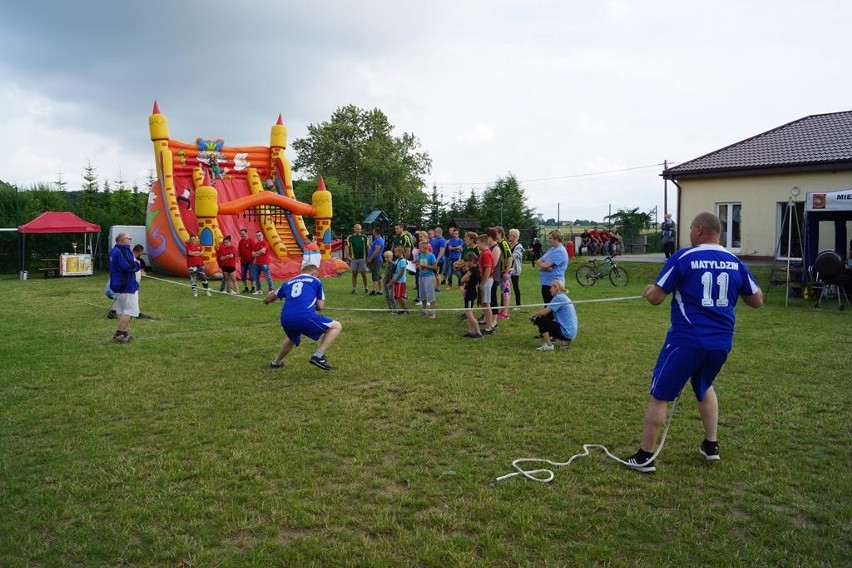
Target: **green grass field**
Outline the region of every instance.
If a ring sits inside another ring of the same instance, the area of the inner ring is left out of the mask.
[[[244,297],[192,298],[184,282],[142,281],[141,308],[158,319],[132,322],[134,341],[125,346],[110,342],[114,328],[102,290],[105,277],[19,281],[0,279],[0,412],[0,566],[703,566],[847,566],[851,564],[852,466],[849,380],[852,313],[795,299],[785,309],[783,289],[772,288],[767,305],[758,311],[740,305],[736,344],[719,379],[721,461],[709,467],[696,451],[703,433],[690,392],[681,399],[654,475],[631,472],[599,452],[558,470],[551,485],[514,478],[492,487],[490,480],[510,471],[513,458],[536,456],[564,462],[586,443],[600,443],[624,458],[637,448],[651,370],[668,324],[668,305],[653,307],[640,300],[577,304],[581,336],[570,349],[540,354],[526,310],[501,323],[496,334],[479,342],[460,338],[465,329],[455,313],[440,313],[436,321],[377,312],[329,311],[345,328],[327,355],[335,370],[326,373],[308,364],[312,341],[295,350],[283,370],[267,369],[283,337],[278,322],[279,306]],[[660,268],[654,264],[626,264],[632,280],[627,288],[614,288],[606,281],[586,290],[574,282],[575,261],[567,282],[574,301],[638,295]],[[383,308],[383,299],[349,295],[349,277],[326,280],[329,308]],[[536,274],[528,269],[521,275],[526,302],[540,301]],[[457,291],[439,294],[439,308],[459,306]],[[765,284],[768,268],[755,270]]]

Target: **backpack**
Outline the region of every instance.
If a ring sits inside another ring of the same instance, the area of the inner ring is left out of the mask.
[[[520,248],[521,250],[521,256],[520,254],[521,259],[519,263],[519,264],[523,264],[523,258],[525,249],[522,244],[519,242],[512,248],[512,266],[514,269],[514,252]],[[519,271],[520,273],[520,268]]]
[[[104,294],[107,298],[111,300],[115,300],[116,298],[116,294],[112,290],[110,286],[110,281],[109,278],[106,282],[105,288],[104,290]]]
[[[501,249],[501,271],[504,273],[508,272],[512,265],[512,252],[510,248],[509,244],[507,240],[504,239],[499,242]]]

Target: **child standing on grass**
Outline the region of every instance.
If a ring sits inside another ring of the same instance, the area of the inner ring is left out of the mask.
[[[491,308],[492,288],[494,285],[494,281],[493,277],[495,268],[494,260],[489,247],[489,237],[485,234],[481,234],[477,239],[477,245],[479,249],[479,253],[478,262],[482,280],[481,289],[481,300],[483,311],[483,315],[485,326],[484,333],[488,335],[494,333],[495,324],[494,317]]]
[[[464,302],[465,312],[464,314],[468,324],[468,333],[462,337],[478,339],[483,337],[476,317],[472,311],[478,303],[479,285],[481,279],[478,264],[478,260],[476,254],[469,253],[462,259],[466,267],[466,272],[462,279],[464,283]]]
[[[392,282],[396,268],[393,258],[393,251],[385,251],[383,254],[383,258],[385,267],[385,271],[382,288],[384,297],[387,303],[388,310],[393,313],[396,309],[396,303],[394,299],[394,286]]]
[[[437,263],[435,254],[429,251],[429,244],[428,240],[422,239],[418,245],[419,252],[418,259],[418,266],[419,298],[421,302],[423,310],[423,315],[428,315],[430,319],[436,319],[436,313],[435,308],[436,306],[435,295]],[[431,309],[427,313],[426,309],[427,303]]]
[[[393,296],[398,309],[397,314],[402,315],[407,315],[411,312],[407,309],[406,293],[407,271],[407,262],[404,257],[405,251],[404,247],[397,245],[394,249],[394,263],[395,269],[391,282],[393,286]]]
[[[459,288],[463,299],[465,295],[464,284],[461,278],[463,272],[467,271],[467,266],[465,260],[466,256],[471,253],[478,258],[479,250],[476,245],[476,243],[478,236],[475,232],[468,231],[464,234],[463,247],[460,258],[454,263],[453,269],[460,273]]]

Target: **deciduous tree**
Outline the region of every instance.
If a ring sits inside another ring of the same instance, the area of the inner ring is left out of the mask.
[[[359,222],[372,210],[382,209],[396,220],[420,222],[430,200],[424,191],[425,184],[422,177],[431,170],[431,160],[426,152],[420,150],[419,140],[411,133],[393,136],[393,127],[384,113],[378,109],[367,111],[351,105],[337,109],[327,122],[308,125],[308,134],[305,138],[294,140],[292,147],[298,153],[293,165],[295,170],[315,180],[321,175],[327,180],[334,178],[338,181],[337,192],[333,191],[336,218],[344,227]]]

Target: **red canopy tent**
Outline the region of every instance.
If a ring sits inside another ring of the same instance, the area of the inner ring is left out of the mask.
[[[54,212],[50,211],[44,213],[35,219],[25,224],[18,226],[18,231],[24,235],[23,239],[21,263],[21,270],[24,270],[26,256],[25,251],[26,233],[81,233],[85,235],[92,233],[100,234],[101,229],[99,225],[84,220],[70,212]],[[88,250],[88,245],[84,239],[84,251]]]
[[[86,221],[82,219],[70,212],[53,212],[49,211],[44,213],[35,219],[25,224],[19,226],[18,229],[21,233],[100,233],[100,226]]]

